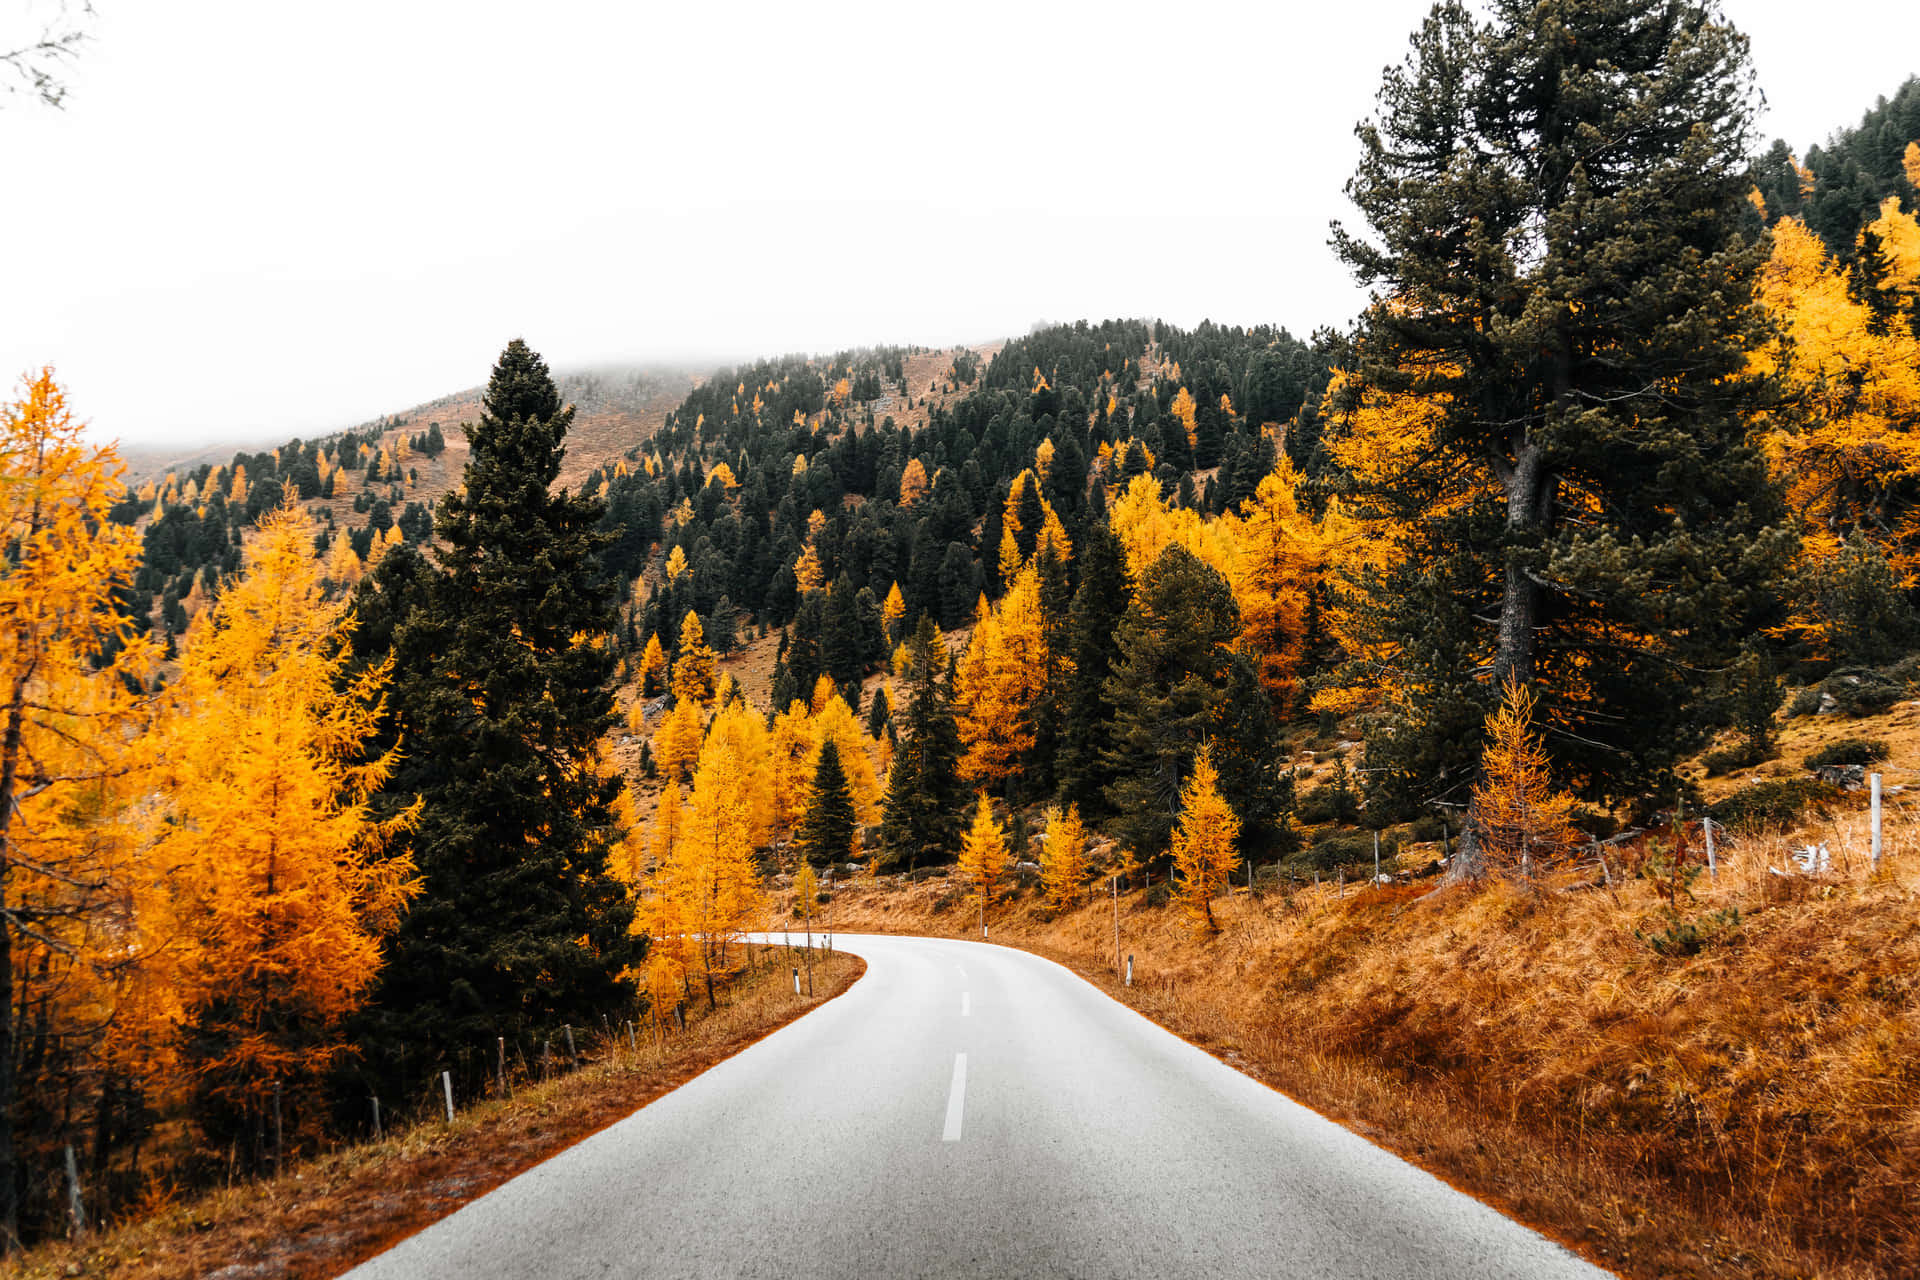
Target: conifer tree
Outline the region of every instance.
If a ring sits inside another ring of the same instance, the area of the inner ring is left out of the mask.
[[[1581,838],[1571,824],[1572,799],[1552,791],[1548,758],[1532,728],[1538,705],[1532,692],[1511,675],[1505,683],[1501,705],[1489,719],[1482,771],[1470,812],[1480,854],[1489,869],[1506,875],[1531,876],[1555,865],[1576,847]]]
[[[906,682],[909,694],[905,712],[897,723],[902,735],[889,773],[880,837],[884,859],[892,867],[910,870],[920,865],[947,861],[954,856],[958,846],[956,822],[963,795],[957,769],[960,752],[958,733],[947,696],[947,652],[931,619],[923,613],[912,637],[908,640]]]
[[[515,1038],[564,1023],[587,1025],[628,1005],[642,942],[629,933],[633,905],[608,863],[621,837],[615,814],[621,781],[598,766],[598,740],[614,721],[610,684],[615,664],[616,607],[598,560],[602,502],[549,488],[558,476],[571,417],[540,357],[515,339],[494,367],[479,420],[470,426],[464,489],[442,498],[436,516],[440,569],[423,580],[394,636],[396,709],[407,753],[388,790],[425,797],[426,810],[408,841],[424,890],[395,938],[376,998],[361,1020],[365,1069],[392,1083],[468,1054],[492,1054],[496,1036]]]
[[[986,909],[992,902],[998,882],[1006,869],[1007,847],[1004,830],[994,818],[991,806],[984,792],[979,792],[971,825],[963,839],[955,870],[977,910],[984,930]]]
[[[1058,912],[1076,906],[1084,892],[1088,868],[1086,856],[1086,836],[1077,805],[1069,805],[1063,814],[1058,806],[1050,806],[1046,812],[1046,825],[1040,861],[1042,884],[1049,906]]]
[[[1093,814],[1107,812],[1103,789],[1113,778],[1101,755],[1105,724],[1113,712],[1104,688],[1118,653],[1117,631],[1132,595],[1120,542],[1103,520],[1090,527],[1080,559],[1081,579],[1069,612],[1067,639],[1072,665],[1067,694],[1060,752],[1055,765],[1061,793]]]
[[[702,623],[697,613],[688,610],[681,623],[679,653],[673,665],[671,689],[676,702],[690,702],[697,708],[712,700],[715,686],[716,654],[706,645]]]
[[[1117,630],[1118,655],[1103,690],[1113,710],[1101,759],[1116,780],[1105,788],[1106,799],[1119,815],[1116,829],[1125,842],[1146,856],[1163,855],[1168,846],[1178,798],[1195,754],[1212,733],[1233,665],[1229,646],[1238,631],[1239,614],[1226,580],[1182,547],[1173,544],[1151,564]]]
[[[22,1102],[36,1093],[32,1056],[22,1049],[27,1034],[70,1031],[52,984],[96,960],[110,973],[109,948],[125,958],[144,959],[149,939],[119,864],[125,853],[100,820],[122,827],[142,773],[138,754],[148,714],[132,691],[142,687],[158,657],[153,642],[137,636],[114,599],[135,578],[141,539],[108,515],[122,487],[120,462],[113,448],[88,445],[50,368],[41,370],[0,413],[0,643],[0,951],[0,1253],[17,1249],[22,1225],[20,1193],[48,1179],[30,1176],[33,1151],[21,1132]],[[103,1031],[97,1007],[63,1044],[78,1057]]]
[[[852,858],[855,827],[854,804],[846,773],[841,766],[839,747],[829,738],[822,743],[806,809],[796,837],[797,852],[808,862],[820,866],[846,862]]]
[[[1362,514],[1400,530],[1388,570],[1355,590],[1382,618],[1388,645],[1445,659],[1447,666],[1403,669],[1392,706],[1370,735],[1411,759],[1410,741],[1473,723],[1509,675],[1548,694],[1556,730],[1547,745],[1566,776],[1596,798],[1663,789],[1679,754],[1702,740],[1707,723],[1696,672],[1729,661],[1743,639],[1778,620],[1772,585],[1793,550],[1779,495],[1748,435],[1752,416],[1775,396],[1747,358],[1764,330],[1752,289],[1764,248],[1749,236],[1747,132],[1756,106],[1744,41],[1710,4],[1664,0],[1494,0],[1483,23],[1451,1],[1432,10],[1404,66],[1388,69],[1349,192],[1369,225],[1365,236],[1336,229],[1336,249],[1375,294],[1352,358],[1345,404],[1408,403],[1426,412],[1419,434],[1358,431],[1355,412],[1336,451]],[[1429,609],[1435,580],[1461,605],[1436,617]],[[1432,775],[1405,780],[1410,801],[1433,794]],[[1440,622],[1461,631],[1427,642]]]
[[[1181,813],[1173,841],[1173,864],[1179,880],[1178,894],[1181,907],[1195,932],[1213,933],[1217,927],[1211,911],[1211,901],[1226,884],[1237,859],[1236,844],[1240,826],[1238,818],[1219,790],[1219,776],[1213,764],[1210,749],[1203,747],[1193,761],[1192,771],[1181,792]]]
[[[194,941],[180,967],[179,989],[188,1025],[187,1064],[194,1076],[195,1117],[212,1143],[237,1140],[248,1168],[259,1168],[266,1150],[268,1106],[275,1085],[313,1079],[347,1049],[338,1032],[343,1019],[364,1001],[380,968],[382,936],[392,931],[419,887],[408,856],[381,857],[383,845],[419,820],[419,801],[384,822],[371,817],[367,797],[393,772],[397,749],[361,759],[363,744],[376,733],[390,661],[344,681],[344,603],[323,603],[310,519],[290,503],[263,517],[242,577],[189,634],[165,756],[173,808],[153,855],[167,869]]]

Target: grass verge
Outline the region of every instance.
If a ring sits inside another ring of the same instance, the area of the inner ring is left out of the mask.
[[[1135,986],[1121,989],[1115,974],[1114,904],[1104,896],[1068,913],[1050,913],[1030,889],[991,910],[992,938],[1060,961],[1182,1037],[1613,1270],[1634,1277],[1819,1276],[1847,1280],[1920,1274],[1920,1228],[1910,1211],[1920,1171],[1920,822],[1903,808],[1892,810],[1885,865],[1868,865],[1863,814],[1847,808],[1790,830],[1721,843],[1719,877],[1679,889],[1647,846],[1614,849],[1608,873],[1548,891],[1498,885],[1434,891],[1430,883],[1236,895],[1216,901],[1219,934],[1195,938],[1176,911],[1123,894],[1118,904],[1121,953],[1134,956]],[[887,877],[842,885],[832,906],[837,928],[977,937],[976,916],[941,878],[914,883]],[[1790,846],[1826,843],[1833,865],[1822,874],[1783,874]]]
[[[512,1178],[621,1119],[844,991],[865,971],[864,961],[844,953],[815,954],[815,997],[794,996],[784,964],[767,964],[735,981],[726,1002],[715,1011],[689,1010],[687,1031],[631,1050],[619,1046],[574,1073],[519,1090],[515,1098],[478,1104],[449,1124],[424,1123],[388,1138],[300,1162],[279,1178],[241,1185],[157,1206],[142,1219],[78,1243],[52,1243],[35,1248],[0,1273],[22,1279],[109,1276],[122,1280],[180,1280],[211,1275],[226,1280],[297,1280],[338,1275]]]

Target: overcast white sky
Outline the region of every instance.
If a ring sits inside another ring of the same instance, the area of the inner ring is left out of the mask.
[[[0,105],[0,377],[52,361],[81,415],[130,444],[268,440],[335,429],[482,381],[501,346],[518,334],[560,367],[600,361],[722,359],[885,342],[940,344],[1022,333],[1032,321],[1152,314],[1177,322],[1284,323],[1297,334],[1351,317],[1362,300],[1324,244],[1383,65],[1398,61],[1429,0],[1150,4],[653,3],[181,0],[96,0],[93,41],[73,68],[64,112],[15,95]],[[1920,70],[1920,6],[1901,0],[1727,0],[1772,106],[1763,128],[1804,149]],[[0,0],[0,44],[34,18],[56,15],[56,0]]]

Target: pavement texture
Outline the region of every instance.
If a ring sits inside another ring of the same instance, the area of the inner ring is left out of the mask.
[[[867,974],[844,995],[349,1273],[355,1280],[623,1277],[1512,1277],[1533,1280],[1607,1276],[1559,1246],[1183,1042],[1056,964],[1017,950],[955,940],[840,935],[834,945],[866,958]]]

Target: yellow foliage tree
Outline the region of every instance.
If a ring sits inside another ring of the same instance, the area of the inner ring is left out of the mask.
[[[984,933],[986,908],[993,900],[998,882],[1005,870],[1007,854],[1004,830],[994,818],[991,807],[984,792],[980,792],[971,825],[964,838],[955,868],[969,896],[977,904]]]
[[[680,545],[676,544],[670,550],[667,556],[664,567],[664,576],[668,582],[672,582],[687,571],[687,563],[684,551]]]
[[[699,703],[690,699],[681,699],[664,717],[653,737],[651,745],[655,762],[664,777],[677,782],[688,778],[700,752],[704,731],[702,711]]]
[[[128,688],[145,682],[158,658],[152,643],[133,634],[113,600],[114,590],[130,585],[141,553],[138,533],[109,519],[124,472],[112,447],[89,446],[49,368],[26,380],[21,398],[0,408],[0,690],[6,700],[0,734],[0,1063],[0,1178],[8,1179],[0,1204],[0,1239],[17,1240],[19,1225],[13,1187],[52,1170],[30,1168],[30,1154],[15,1137],[23,1096],[55,1106],[54,1060],[94,1067],[125,987],[155,950],[154,879],[137,873],[133,809],[144,789],[145,705]],[[149,982],[141,986],[161,1007],[143,1023],[149,1031],[164,1025],[171,985]],[[54,1056],[22,1052],[22,1036],[29,1026],[61,1048]],[[137,1051],[156,1044],[157,1035],[130,1036],[122,1018],[113,1035]]]
[[[825,585],[825,576],[816,550],[810,540],[796,560],[794,571],[797,591],[803,596],[823,589]]]
[[[930,489],[930,483],[925,466],[919,458],[912,458],[907,464],[902,474],[899,495],[899,506],[910,507],[926,496]]]
[[[657,633],[650,633],[639,664],[639,672],[642,682],[643,694],[648,687],[663,683],[668,673],[665,652]]]
[[[1045,620],[1041,613],[1037,570],[1030,564],[1018,572],[997,610],[982,610],[956,671],[954,709],[963,749],[958,772],[971,782],[995,784],[1011,776],[1034,743],[1034,712],[1046,690],[1049,660]]]
[[[890,642],[897,642],[899,638],[899,625],[904,617],[905,607],[903,596],[896,581],[891,583],[882,605],[882,623],[883,633]]]
[[[365,802],[391,774],[398,748],[366,758],[366,747],[379,731],[391,661],[349,676],[345,604],[324,601],[312,552],[313,524],[292,500],[265,519],[246,554],[246,572],[189,636],[166,734],[166,770],[173,810],[153,854],[168,869],[193,939],[180,976],[187,1016],[197,1029],[190,1042],[191,1065],[212,1098],[258,1124],[277,1081],[314,1076],[345,1051],[336,1029],[365,999],[381,963],[380,938],[394,929],[418,885],[409,855],[386,853],[387,840],[414,825],[419,803],[387,821],[376,820]]]
[[[1181,793],[1181,813],[1172,844],[1174,868],[1179,878],[1178,899],[1183,913],[1196,933],[1212,933],[1217,927],[1211,911],[1211,900],[1225,887],[1236,860],[1240,821],[1218,789],[1218,772],[1212,761],[1210,744],[1195,756],[1191,774]]]
[[[1063,911],[1077,905],[1083,895],[1088,867],[1085,830],[1076,803],[1063,812],[1056,805],[1047,808],[1040,864],[1042,885],[1049,906],[1056,911]]]
[[[725,970],[728,944],[742,931],[757,921],[763,908],[761,882],[753,861],[754,831],[748,795],[749,775],[728,735],[713,735],[703,746],[688,799],[684,824],[658,875],[685,923],[698,938],[697,962],[711,1008],[716,1002],[715,978]]]
[[[1188,441],[1190,449],[1197,448],[1196,404],[1193,395],[1183,386],[1174,398],[1169,408],[1172,415],[1180,424]]]
[[[704,630],[696,612],[689,610],[682,620],[679,654],[674,663],[671,682],[671,690],[677,702],[689,702],[703,706],[712,698],[715,688],[716,654],[704,643]]]
[[[1468,820],[1485,866],[1500,874],[1532,876],[1564,860],[1582,841],[1571,822],[1573,800],[1552,790],[1547,755],[1531,731],[1536,705],[1532,691],[1509,676],[1503,691],[1502,704],[1487,721],[1487,742],[1482,755],[1482,781],[1475,787]]]

